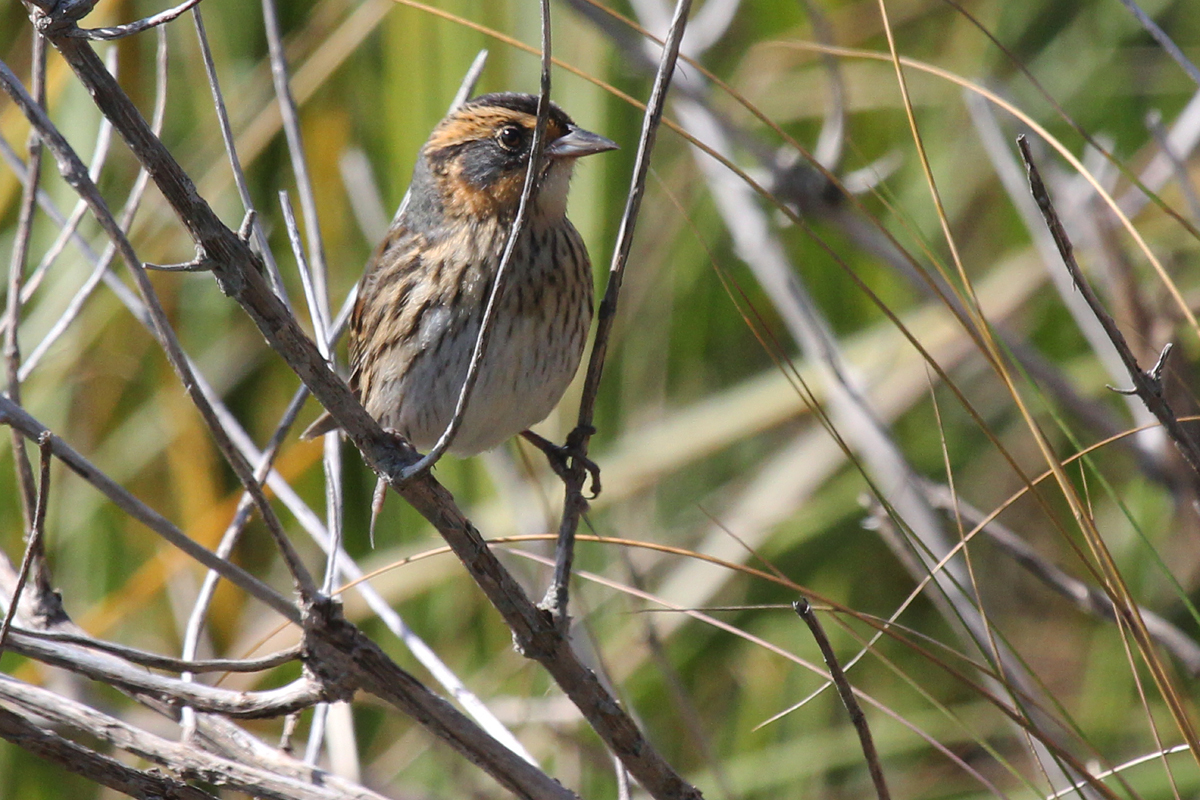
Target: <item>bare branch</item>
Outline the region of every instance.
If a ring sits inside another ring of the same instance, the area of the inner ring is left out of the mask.
[[[337,561],[342,549],[342,507],[340,441],[336,430],[323,437],[323,461],[327,508],[326,528],[330,536],[330,545],[327,549],[326,574],[320,590],[327,595],[332,594],[338,573]],[[280,191],[279,196],[288,235],[301,279],[318,349],[322,356],[333,366],[334,362],[327,328],[328,298],[320,296],[314,273],[305,255],[294,213],[287,192]],[[317,764],[324,736],[329,707],[325,702],[314,708],[305,755],[305,763]]]
[[[1170,140],[1170,134],[1164,127],[1161,113],[1156,109],[1146,114],[1146,126],[1159,148],[1160,153],[1165,156],[1177,181],[1186,201],[1193,220],[1200,221],[1200,202],[1184,161],[1175,151],[1174,146]]]
[[[1155,40],[1196,84],[1200,87],[1200,70],[1187,58],[1179,47],[1154,21],[1138,4],[1135,0],[1121,0],[1122,4],[1133,14],[1138,21]]]
[[[820,52],[820,58],[827,75],[829,90],[829,108],[813,151],[813,159],[831,172],[837,170],[841,163],[845,142],[846,120],[846,89],[839,59],[827,52]],[[808,18],[816,41],[825,45],[835,45],[834,31],[824,12],[814,0],[800,0]]]
[[[89,29],[76,28],[67,35],[94,40],[113,40],[136,34],[165,24],[177,18],[193,7],[198,6],[200,0],[187,0],[174,7],[134,22],[112,27]]]
[[[186,624],[182,652],[183,660],[193,660],[199,646],[202,629],[221,574],[210,569],[206,574]],[[258,464],[255,471],[255,478],[261,482],[271,474],[275,459],[299,412],[308,396],[308,392],[301,387],[296,393],[281,419],[270,441],[257,458]],[[254,502],[248,493],[243,492],[233,518],[227,527],[216,550],[217,557],[228,559],[251,517]],[[193,709],[185,707],[181,714],[186,739],[196,729],[197,719]],[[181,676],[184,681],[192,679],[192,671],[187,671]]]
[[[17,632],[34,639],[77,645],[118,656],[134,663],[150,668],[181,672],[207,673],[212,672],[228,672],[245,673],[269,670],[302,657],[302,648],[297,646],[256,659],[217,659],[195,660],[177,659],[77,634],[52,631],[38,631],[19,628],[13,628]]]
[[[35,725],[19,714],[0,706],[0,737],[73,773],[136,798],[177,798],[181,800],[217,800],[217,797],[164,774],[156,769],[140,770],[127,766],[116,759],[99,753]]]
[[[235,146],[235,141],[223,95],[216,74],[216,70],[199,6],[193,8],[193,19],[204,65],[211,92],[224,146],[228,156],[235,184],[247,216],[254,214],[255,210],[243,168]],[[285,304],[289,302],[287,292],[261,222],[255,214],[252,224],[254,240],[260,256],[264,261],[273,289]],[[244,242],[248,237],[242,236]]]
[[[39,571],[45,570],[43,540],[46,510],[49,496],[51,456],[50,447],[50,435],[47,430],[39,436],[38,441],[40,452],[40,478],[33,522],[27,540],[25,551],[12,595],[8,600],[8,605],[3,621],[0,625],[0,654],[4,649],[6,639],[20,603],[21,596],[35,559],[43,560],[39,567]]]
[[[59,233],[52,245],[47,249],[38,265],[29,275],[22,288],[21,303],[28,303],[46,275],[76,233],[77,227],[87,211],[87,204],[80,198],[65,223],[61,225]],[[89,174],[95,182],[99,179],[108,155],[112,136],[112,125],[106,118],[101,117],[92,154],[92,161],[89,167]],[[110,70],[116,71],[118,49],[114,47],[106,54],[106,64],[110,65]],[[39,204],[44,204],[44,199],[39,195],[38,200]]]
[[[278,717],[313,705],[328,695],[327,686],[306,677],[280,688],[256,692],[228,690],[155,674],[117,659],[90,652],[89,648],[47,640],[39,636],[11,630],[8,649],[50,665],[60,667],[140,696],[147,696],[171,703],[184,703],[197,709],[237,718],[252,719]]]
[[[0,674],[0,711],[35,713],[53,724],[83,733],[161,766],[187,775],[194,780],[245,792],[252,796],[282,800],[380,800],[379,795],[362,788],[350,792],[295,778],[280,775],[206,752],[190,745],[167,740],[75,701]],[[205,793],[183,795],[190,798],[208,798]]]
[[[305,222],[309,249],[308,256],[311,263],[315,292],[319,302],[315,310],[326,329],[330,328],[326,261],[312,184],[309,174],[299,122],[299,115],[290,86],[275,0],[262,0],[263,17],[271,67],[271,72],[293,171],[296,181]],[[269,249],[264,242],[262,249],[266,253]],[[233,149],[230,143],[228,147],[232,157]]]
[[[30,132],[28,142],[28,178],[23,189],[9,268],[4,319],[5,331],[3,350],[7,383],[6,394],[16,405],[21,403],[19,368],[20,364],[20,349],[18,335],[21,306],[22,283],[31,241],[43,153],[42,142],[35,129]],[[32,529],[36,493],[33,471],[22,438],[15,432],[11,433],[18,488],[26,530]],[[31,102],[41,109],[45,102],[46,40],[39,32],[33,31],[32,57]]]
[[[857,732],[867,765],[879,800],[889,800],[890,796],[870,729],[862,709],[854,695],[854,691],[846,677],[825,632],[807,599],[802,598],[792,603],[794,610],[808,626],[821,652],[834,684]]]
[[[584,458],[593,428],[595,405],[616,313],[619,295],[645,188],[650,160],[685,30],[691,5],[690,0],[677,1],[644,116],[632,179],[614,250],[605,294],[597,313],[597,329],[583,388],[577,425],[570,444]],[[577,458],[573,463],[566,489],[563,515],[559,527],[554,578],[542,605],[562,624],[567,619],[568,585],[573,557],[574,538],[580,519],[587,505],[583,492],[586,469]]]
[[[1082,273],[1074,257],[1072,245],[1062,225],[1032,157],[1026,138],[1022,135],[1016,139],[1027,169],[1031,191],[1041,211],[1061,256],[1080,293],[1104,329],[1124,364],[1134,385],[1134,391],[1163,426],[1190,467],[1200,476],[1200,447],[1179,421],[1166,399],[1161,376],[1142,370],[1117,324],[1107,312]]]

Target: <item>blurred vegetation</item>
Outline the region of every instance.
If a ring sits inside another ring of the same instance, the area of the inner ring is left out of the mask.
[[[786,377],[794,366],[823,399],[827,394],[735,245],[686,139],[662,129],[601,393],[593,450],[606,484],[581,532],[705,553],[765,570],[764,562],[807,590],[877,619],[893,615],[917,584],[868,521],[868,484]],[[822,678],[763,643],[819,665],[819,652],[788,604],[797,591],[748,573],[615,542],[580,542],[574,611],[583,645],[673,764],[713,798],[868,797],[872,791],[853,729],[831,690],[769,726],[757,725],[822,686]],[[537,58],[463,22],[537,45],[537,3],[446,0],[443,17],[401,0],[308,0],[280,4],[336,307],[355,282],[379,232],[364,230],[350,201],[378,191],[386,219],[402,198],[417,150],[445,110],[479,48],[491,51],[478,91],[537,89]],[[1048,468],[1010,392],[940,301],[861,244],[833,214],[811,214],[800,227],[764,203],[793,267],[823,311],[879,416],[915,471],[988,513],[1025,486],[996,443],[1031,477]],[[885,3],[898,51],[998,93],[1059,140],[1119,199],[1159,150],[1145,117],[1173,125],[1198,88],[1119,1],[971,2],[896,0]],[[104,286],[22,386],[24,406],[110,475],[206,545],[215,546],[241,493],[152,338]],[[897,619],[915,648],[885,635],[848,674],[861,692],[894,797],[1047,797],[1051,791],[1023,734],[989,703],[976,672],[941,646],[981,662],[924,591]],[[1090,408],[1131,429],[1130,409],[1068,312],[1027,227],[989,161],[959,85],[908,67],[913,113],[964,269],[992,326],[1029,349]],[[989,623],[1057,702],[1067,748],[1095,773],[1184,741],[1126,628],[1082,612],[979,536],[967,548]],[[602,746],[542,671],[513,652],[509,633],[452,558],[439,554],[378,576],[375,587],[514,731],[547,771],[585,797],[614,797],[616,779]],[[96,636],[174,654],[203,571],[122,514],[77,477],[56,465],[47,528],[53,577],[73,618]],[[847,119],[841,177],[863,170],[875,186],[837,211],[892,233],[916,262],[961,287],[910,129],[877,2],[820,0],[836,45],[885,55],[885,59],[839,58]],[[1106,445],[1067,469],[1134,597],[1197,639],[1200,571],[1195,479],[1165,439],[1148,437],[1158,475],[1121,445]],[[633,162],[642,114],[605,87],[645,99],[651,78],[604,33],[563,3],[554,3],[554,54],[587,77],[556,69],[553,96],[581,125],[621,142],[623,150],[580,164],[569,213],[588,243],[602,291]],[[1039,141],[1035,148],[1084,263],[1145,368],[1170,340],[1169,396],[1179,414],[1195,414],[1200,341],[1144,255],[1068,164]],[[809,150],[830,115],[830,75],[817,53],[794,44],[818,41],[803,2],[742,2],[730,28],[700,62]],[[259,4],[210,1],[201,5],[250,185],[294,301],[303,297],[279,211],[278,190],[296,191],[272,90]],[[267,439],[299,382],[208,275],[153,275],[186,349],[259,444]],[[500,796],[500,788],[411,723],[363,697],[354,710],[365,783],[395,796]],[[512,444],[484,457],[439,463],[437,473],[487,537],[554,531],[562,491],[531,452]],[[189,17],[169,25],[170,77],[164,140],[231,228],[242,220]],[[374,551],[365,535],[373,476],[346,451],[346,545],[367,571],[441,546],[431,528],[394,496],[384,510]],[[1095,584],[1084,536],[1052,480],[1038,502],[1019,499],[1000,518],[1049,562]],[[1039,376],[1008,363],[1020,395],[1062,461],[1105,437]],[[1200,305],[1196,231],[1150,202],[1132,220],[1193,311]],[[0,800],[112,796],[0,741]],[[25,310],[19,336],[26,355],[44,336],[92,268],[69,246]],[[239,657],[264,643],[266,613],[227,586],[219,592],[209,622],[212,652]],[[1185,752],[1129,769],[1112,787],[1120,797],[1198,797],[1197,755]],[[50,114],[86,160],[100,116],[53,51],[47,80]],[[130,237],[146,262],[189,260],[191,241],[151,187]],[[790,149],[728,93],[713,90],[710,104],[742,132],[738,163],[769,185],[759,154]],[[142,34],[116,44],[120,82],[149,115],[154,93],[154,35]],[[320,515],[325,507],[320,446],[289,439],[278,469]],[[1200,60],[1200,16],[1189,1],[1151,0],[1141,5],[1194,62]],[[23,532],[10,449],[0,449],[0,549],[19,561]],[[21,3],[0,6],[0,57],[22,77],[29,75],[29,26]],[[286,590],[287,580],[265,531],[254,523],[236,553],[237,561]],[[120,208],[137,172],[133,156],[116,140],[99,184],[112,206]],[[539,597],[548,578],[541,543],[507,546],[504,558]],[[9,169],[0,169],[0,254],[11,252],[21,187]],[[977,421],[858,283],[907,324],[979,414]],[[847,661],[873,629],[849,615],[822,615],[838,652]],[[346,610],[408,669],[429,678],[351,592]],[[86,24],[107,26],[157,12],[162,3],[101,1]],[[1193,723],[1197,677],[1157,649]],[[541,430],[557,440],[574,426],[578,384]],[[25,119],[0,101],[0,136],[24,154]],[[0,668],[29,680],[61,683],[64,677],[7,653]],[[339,164],[350,150],[365,153],[373,178],[346,185]],[[73,690],[106,709],[132,712],[126,699],[81,682]],[[1179,180],[1163,185],[1161,201],[1196,226]],[[47,159],[44,187],[62,210],[76,202]],[[725,629],[637,596],[631,586],[676,605],[705,608]],[[33,264],[58,233],[43,215],[35,225]],[[324,558],[287,514],[282,515],[313,566]],[[1025,124],[996,112],[1007,147]],[[677,80],[704,92],[698,69],[682,66]],[[88,217],[79,228],[99,252],[105,241]],[[1097,155],[1081,132],[1107,147],[1116,165]],[[272,742],[279,722],[250,724]],[[953,513],[941,519],[952,541],[959,535]],[[953,664],[975,684],[953,678],[938,662]],[[285,630],[266,649],[296,638]]]

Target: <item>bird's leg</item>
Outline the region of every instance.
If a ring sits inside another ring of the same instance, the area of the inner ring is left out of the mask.
[[[553,471],[566,483],[570,474],[568,459],[576,459],[590,475],[591,494],[589,499],[595,499],[601,492],[600,467],[583,453],[582,439],[595,433],[595,429],[590,426],[579,426],[568,435],[565,445],[556,445],[544,437],[529,430],[523,431],[520,435],[544,453]]]
[[[584,440],[596,431],[591,426],[579,425],[569,434],[564,445],[559,446],[530,431],[524,431],[521,435],[545,453],[552,468],[568,487],[567,506],[577,502],[579,513],[585,513],[588,507],[588,499],[583,496],[582,485],[579,492],[573,490],[573,478],[567,459],[575,459],[574,465],[583,467],[591,477],[592,500],[599,495],[601,488],[598,466],[584,455]],[[553,581],[539,607],[548,613],[561,632],[566,633],[570,621],[567,613],[568,587],[573,559],[575,526],[566,523],[569,515],[564,513],[564,525],[560,529],[556,548],[555,565]]]

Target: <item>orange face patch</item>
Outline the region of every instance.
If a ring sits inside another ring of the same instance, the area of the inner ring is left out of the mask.
[[[444,120],[432,133],[424,148],[424,153],[442,185],[441,194],[446,212],[454,216],[466,215],[479,216],[515,211],[524,185],[527,159],[502,147],[498,138],[508,128],[517,126],[530,138],[537,120],[533,114],[497,106],[468,107]],[[547,145],[570,132],[565,124],[552,116],[547,121]]]

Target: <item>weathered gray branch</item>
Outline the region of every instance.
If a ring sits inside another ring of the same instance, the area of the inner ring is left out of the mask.
[[[280,775],[208,753],[194,746],[164,739],[78,702],[0,674],[0,736],[10,730],[29,739],[29,726],[4,725],[12,719],[3,714],[26,715],[33,713],[53,724],[81,732],[175,772],[179,777],[246,792],[252,796],[282,800],[379,800],[379,796],[365,789],[351,793]],[[102,756],[75,752],[80,765],[91,765],[93,773],[87,776],[105,783]],[[190,798],[210,798],[207,793],[197,791],[179,796]],[[138,793],[138,797],[172,797],[168,794]],[[136,776],[122,775],[108,767],[109,773],[129,780]],[[181,781],[172,778],[171,785],[182,785]]]
[[[311,706],[325,697],[322,686],[311,679],[301,678],[286,686],[260,692],[246,692],[223,689],[158,675],[116,659],[96,654],[81,646],[51,641],[14,630],[9,633],[8,649],[50,665],[57,666],[138,695],[146,695],[172,703],[184,703],[197,709],[239,718],[258,718],[282,716]]]
[[[141,770],[130,767],[107,755],[103,755],[34,724],[21,714],[0,706],[0,737],[87,779],[137,798],[154,799],[171,797],[180,800],[218,800],[215,796],[155,770]]]

